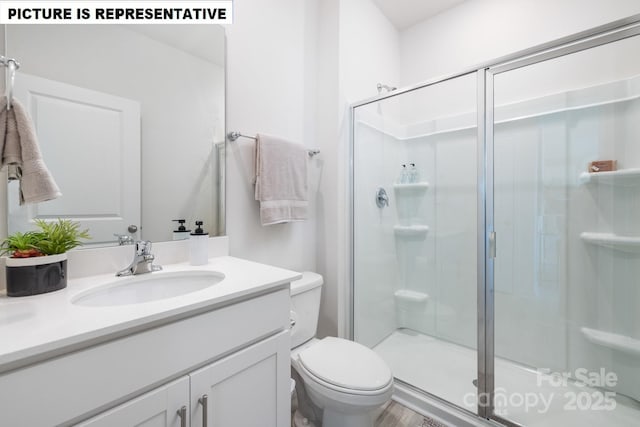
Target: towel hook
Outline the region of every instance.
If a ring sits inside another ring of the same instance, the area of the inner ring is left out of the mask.
[[[13,98],[13,94],[15,79],[16,70],[20,69],[20,63],[14,59],[0,55],[0,64],[8,68],[9,73],[8,78],[8,83],[6,88],[7,106],[7,110],[11,110],[11,105]]]
[[[12,59],[7,59],[7,67],[9,71],[9,81],[7,87],[7,95],[6,93],[7,101],[7,110],[10,110],[12,105],[14,87],[15,79],[15,73],[17,69],[17,63]]]

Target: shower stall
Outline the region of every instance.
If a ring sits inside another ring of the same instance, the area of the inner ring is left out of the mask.
[[[384,94],[352,106],[351,183],[352,249],[351,338],[375,350],[390,365],[400,390],[465,419],[488,418],[510,426],[640,426],[640,55],[640,24],[637,16],[418,86]]]

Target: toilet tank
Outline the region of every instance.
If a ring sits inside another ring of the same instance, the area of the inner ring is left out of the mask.
[[[291,283],[291,318],[295,325],[291,327],[291,348],[294,348],[314,337],[316,333],[318,321],[321,296],[321,287],[323,283],[323,279],[321,275],[311,272],[302,272],[303,277]]]

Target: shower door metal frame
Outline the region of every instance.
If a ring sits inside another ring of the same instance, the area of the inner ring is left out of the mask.
[[[348,198],[349,216],[348,222],[349,226],[348,234],[349,268],[348,275],[350,282],[347,294],[348,302],[344,305],[349,311],[346,315],[347,323],[346,327],[348,339],[354,340],[355,314],[355,198],[355,115],[356,108],[388,99],[461,77],[476,74],[477,80],[484,79],[484,68],[481,69],[477,66],[466,69],[462,72],[433,79],[420,84],[373,97],[351,105],[349,114],[350,124],[348,151],[348,163],[350,167],[347,179],[349,187],[347,193]],[[412,385],[396,379],[405,387],[415,392],[425,394],[435,401],[454,411],[460,411],[475,417],[479,417],[479,412],[473,412],[469,411],[425,390],[418,389]],[[484,100],[482,100],[482,108],[480,108],[480,99],[478,99],[478,127],[479,147],[484,146],[484,135],[480,136],[480,128],[484,129]],[[484,292],[484,258],[478,264],[478,280],[480,280],[480,271],[482,271],[483,294]],[[477,95],[481,93],[479,87]],[[482,157],[478,154],[478,160]],[[484,238],[478,236],[479,240]],[[484,83],[481,89],[484,90]],[[483,121],[479,121],[482,116]],[[480,204],[480,194],[478,200]],[[479,385],[481,380],[479,377]]]
[[[636,15],[633,19],[620,21],[615,26],[608,25],[598,29],[594,29],[590,35],[583,35],[572,41],[564,41],[551,48],[545,49],[533,54],[524,56],[486,68],[486,91],[485,95],[486,117],[486,130],[485,134],[486,154],[486,215],[488,227],[485,231],[486,247],[491,246],[489,234],[495,235],[493,227],[494,205],[494,162],[494,110],[495,106],[494,93],[494,80],[496,75],[521,68],[612,43],[628,38],[640,35],[640,21]],[[492,419],[508,426],[521,426],[515,422],[496,415],[494,411],[493,392],[495,388],[495,351],[494,344],[495,334],[494,325],[495,319],[494,280],[494,269],[493,258],[487,252],[486,263],[486,282],[484,295],[485,301],[485,332],[490,339],[487,339],[484,350],[485,388],[479,387],[478,391],[483,390],[489,398],[488,405],[479,405],[479,414],[485,418]]]
[[[498,74],[621,40],[627,38],[640,35],[640,14],[638,14],[527,49],[465,69],[461,72],[438,78],[399,90],[376,96],[350,105],[350,130],[348,152],[349,173],[348,178],[348,222],[350,229],[348,233],[349,267],[348,276],[350,281],[345,308],[348,309],[346,327],[348,338],[354,339],[355,288],[355,208],[354,204],[355,178],[354,170],[355,114],[356,108],[387,99],[473,73],[477,74],[477,125],[478,129],[477,172],[478,233],[477,246],[477,315],[478,347],[477,351],[478,395],[488,397],[485,405],[480,400],[475,414],[422,389],[423,393],[453,409],[501,423],[508,426],[522,427],[513,421],[500,417],[494,413],[493,395],[495,386],[494,309],[494,259],[496,248],[496,236],[494,232],[494,91],[494,78]]]

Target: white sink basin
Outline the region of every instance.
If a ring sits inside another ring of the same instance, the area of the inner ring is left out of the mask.
[[[172,298],[205,289],[222,281],[226,277],[222,273],[210,271],[184,271],[186,272],[149,273],[142,275],[118,279],[82,293],[72,298],[71,302],[77,305],[99,307],[136,304]]]

